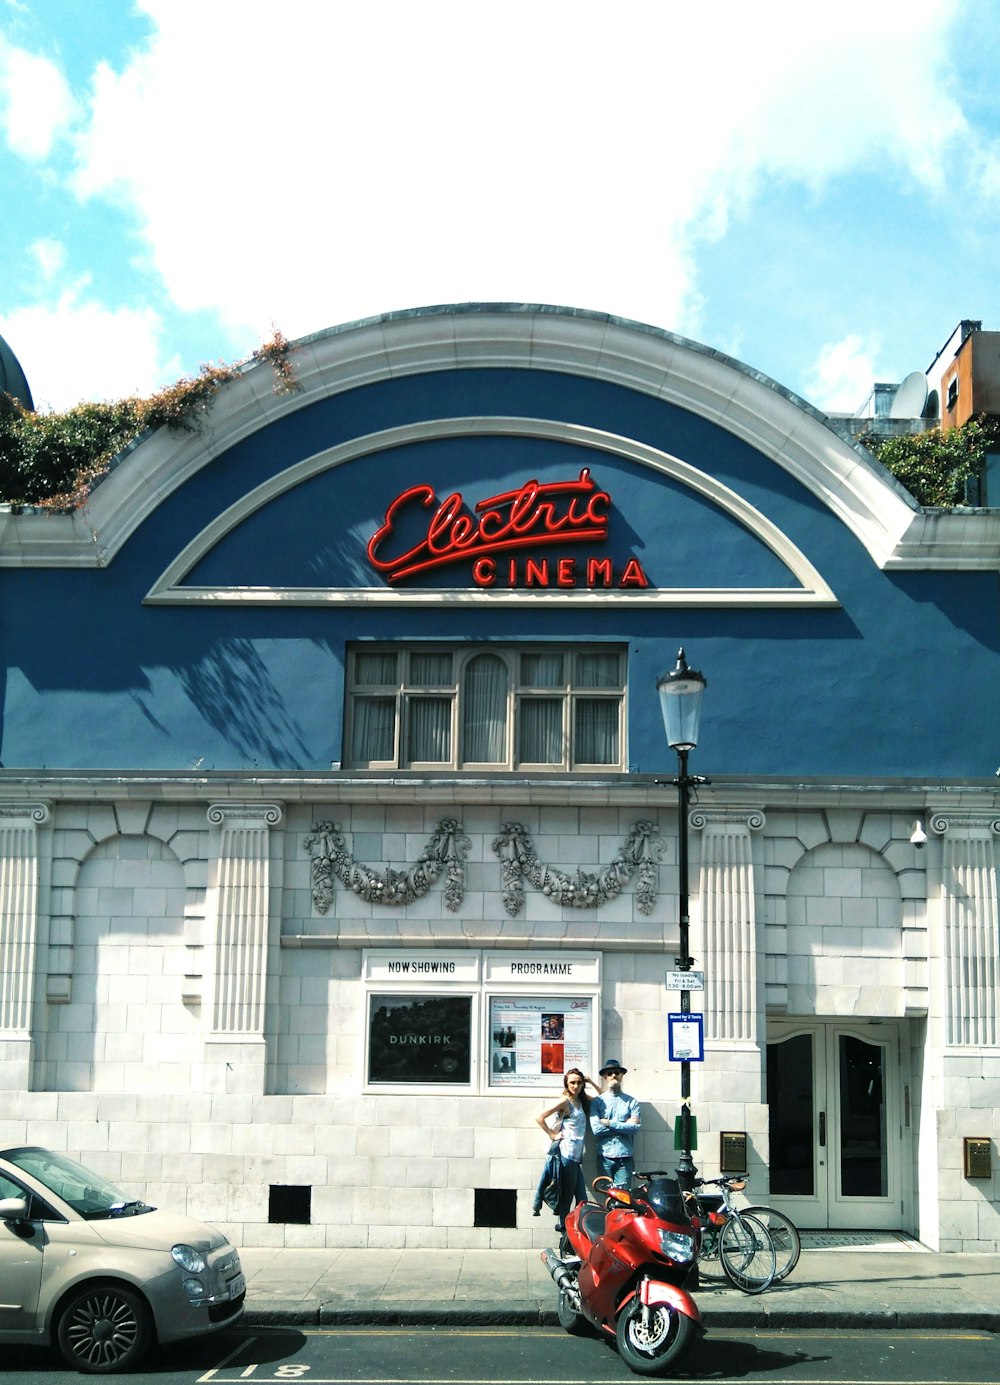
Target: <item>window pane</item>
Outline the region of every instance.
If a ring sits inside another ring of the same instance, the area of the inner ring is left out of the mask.
[[[770,1157],[771,1189],[772,1194],[814,1196],[816,1188],[816,1166],[813,1037],[808,1033],[768,1044],[766,1099],[769,1105],[772,1144]]]
[[[575,705],[575,736],[574,759],[575,763],[611,765],[619,763],[618,732],[618,717],[619,705],[616,699],[578,698]]]
[[[519,761],[523,763],[542,764],[562,764],[564,759],[562,726],[563,714],[562,700],[551,698],[523,698],[520,703]]]
[[[503,660],[491,655],[482,655],[471,660],[465,671],[463,693],[463,760],[470,763],[498,764],[506,762],[506,741],[508,686],[507,668]]]
[[[440,763],[450,761],[451,698],[442,697],[414,697],[408,702],[409,722],[409,760]]]
[[[411,653],[410,660],[410,683],[415,686],[422,687],[439,686],[452,683],[452,657],[448,652]]]
[[[583,688],[611,688],[620,686],[619,657],[615,652],[602,652],[577,653],[575,663],[576,671],[575,686]]]
[[[539,653],[534,652],[521,654],[521,684],[530,687],[563,687],[563,656],[557,653]]]
[[[857,1037],[841,1034],[838,1041],[840,1074],[841,1150],[840,1160],[841,1192],[844,1197],[883,1198],[887,1196],[886,1106],[883,1096],[883,1071],[885,1052],[881,1045],[868,1043]]]
[[[355,680],[357,685],[374,686],[394,686],[398,683],[397,672],[397,655],[391,652],[357,652],[355,658]]]
[[[352,757],[355,762],[394,760],[395,755],[395,698],[367,697],[355,697],[354,704]]]
[[[370,1002],[368,1082],[373,1083],[411,1083],[468,1084],[471,1080],[471,1025],[472,1001],[469,996],[413,996],[372,994]]]

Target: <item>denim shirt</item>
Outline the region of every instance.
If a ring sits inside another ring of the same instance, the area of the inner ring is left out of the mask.
[[[634,1137],[641,1125],[641,1111],[638,1101],[624,1093],[616,1094],[607,1093],[596,1097],[592,1100],[590,1122],[593,1133],[597,1136],[599,1152],[606,1158],[632,1158]],[[601,1124],[602,1117],[612,1122],[609,1128]],[[635,1124],[627,1124],[633,1117],[637,1119]]]

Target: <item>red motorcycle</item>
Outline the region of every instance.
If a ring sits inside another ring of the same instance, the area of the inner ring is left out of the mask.
[[[559,1254],[553,1248],[542,1251],[542,1259],[559,1290],[558,1322],[570,1334],[582,1334],[592,1327],[616,1340],[619,1353],[633,1373],[655,1375],[672,1371],[704,1332],[699,1311],[685,1284],[697,1264],[700,1230],[689,1218],[678,1181],[661,1173],[638,1175],[630,1191],[614,1187],[607,1178],[594,1180],[594,1189],[606,1203],[582,1202],[567,1217]]]

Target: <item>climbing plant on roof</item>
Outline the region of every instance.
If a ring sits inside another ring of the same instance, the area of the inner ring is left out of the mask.
[[[935,428],[922,433],[881,439],[869,436],[861,439],[869,449],[922,506],[950,508],[965,505],[965,482],[970,477],[983,477],[987,454],[1000,450],[1000,421],[983,417],[968,421],[960,427],[946,430]]]
[[[181,429],[197,429],[219,390],[253,362],[269,364],[275,372],[275,392],[286,393],[297,389],[290,359],[290,343],[276,330],[244,363],[204,365],[195,377],[185,377],[148,397],[135,396],[112,402],[81,403],[66,411],[34,412],[24,408],[18,400],[0,390],[0,503],[57,510],[73,509],[83,504],[95,485],[107,474],[116,458],[145,432],[163,426]]]

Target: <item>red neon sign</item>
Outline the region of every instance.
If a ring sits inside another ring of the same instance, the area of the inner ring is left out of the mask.
[[[467,511],[461,493],[455,492],[439,503],[433,488],[422,483],[409,488],[389,504],[383,521],[366,546],[370,563],[392,583],[461,560],[477,561],[516,549],[556,543],[603,541],[607,538],[610,494],[597,488],[588,469],[583,467],[577,480],[542,484],[532,478],[517,489],[489,497],[475,505],[475,517]],[[424,538],[403,553],[392,554],[392,541],[399,523],[410,517],[414,509],[434,507]]]

